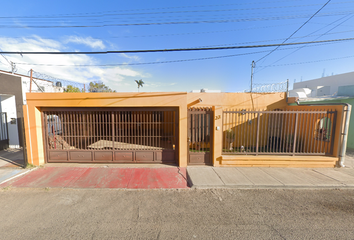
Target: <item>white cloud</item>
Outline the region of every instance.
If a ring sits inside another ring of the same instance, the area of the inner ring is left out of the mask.
[[[90,47],[93,49],[105,49],[106,47],[104,43],[100,40],[96,39],[94,39],[91,37],[86,37],[86,38],[75,36],[69,36],[68,38],[64,40],[64,43],[71,43],[82,44]]]
[[[91,81],[101,81],[113,89],[119,86],[118,91],[135,91],[134,85],[130,85],[133,87],[123,87],[125,82],[133,82],[132,78],[140,79],[151,75],[149,74],[143,73],[128,67],[122,66],[108,67],[92,66],[88,67],[72,66],[73,65],[98,65],[102,64],[101,59],[95,55],[59,55],[51,54],[49,55],[5,55],[6,58],[15,63],[17,63],[18,73],[27,74],[30,69],[61,79],[64,79],[81,83],[88,83]],[[30,38],[23,38],[19,39],[15,38],[0,38],[0,49],[8,51],[46,51],[57,52],[65,50],[66,51],[72,51],[71,45],[65,45],[58,41],[43,39],[37,36],[33,36]],[[1,61],[6,64],[0,65],[0,69],[10,70],[5,61],[1,60]],[[29,63],[34,65],[22,65],[19,63]],[[37,64],[45,64],[43,65],[35,65]],[[51,64],[55,66],[47,66]],[[57,66],[59,65],[66,65],[64,66]]]
[[[119,54],[122,56],[129,59],[136,61],[140,61],[141,58],[139,56],[133,55],[132,56],[122,53],[123,54]]]
[[[167,87],[176,85],[178,83],[170,83],[154,82],[145,82],[145,86],[152,88],[154,88]]]

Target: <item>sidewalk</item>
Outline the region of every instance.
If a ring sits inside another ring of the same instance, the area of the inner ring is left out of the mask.
[[[237,188],[241,189],[262,188],[354,188],[354,168],[317,168],[313,169],[297,168],[260,168],[254,167],[250,168],[210,167],[187,167],[187,177],[190,188]]]
[[[187,177],[190,188],[237,188],[241,189],[260,188],[346,188],[354,188],[354,151],[348,150],[346,156],[344,168],[280,168],[234,167],[187,167]]]
[[[345,163],[346,167],[342,168],[294,168],[222,167],[201,166],[182,168],[174,166],[147,164],[142,165],[128,164],[47,164],[43,167],[37,168],[32,171],[18,167],[18,162],[2,157],[10,153],[4,152],[0,156],[0,188],[9,187],[49,188],[53,187],[62,188],[109,188],[132,189],[158,189],[195,188],[234,188],[243,189],[266,188],[341,188],[350,188],[354,189],[354,152],[348,152],[346,158]],[[20,158],[20,153],[10,155],[15,159]]]

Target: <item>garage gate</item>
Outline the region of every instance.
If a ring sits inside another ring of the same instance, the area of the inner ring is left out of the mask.
[[[178,146],[178,108],[42,108],[42,111],[46,157],[48,163],[68,162],[79,163],[171,163],[176,163],[178,158],[177,152]]]

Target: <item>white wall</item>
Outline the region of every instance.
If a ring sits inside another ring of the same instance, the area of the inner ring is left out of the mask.
[[[37,80],[33,80],[38,84],[38,86],[36,85],[33,81],[32,84],[32,92],[42,92],[37,87],[39,86],[44,88],[44,92],[62,92],[65,90],[61,87],[57,87],[51,82],[43,80]],[[25,106],[27,104],[26,101],[26,93],[29,92],[30,92],[30,78],[28,77],[21,77],[22,85],[23,101]]]
[[[12,148],[18,148],[20,147],[18,133],[17,116],[16,107],[15,96],[13,95],[1,95],[1,111],[7,113],[8,132],[9,134],[9,147]],[[16,122],[14,123],[16,124],[11,124],[11,118],[14,118]]]
[[[326,95],[333,95],[338,92],[338,87],[341,86],[354,85],[354,72],[349,72],[351,73],[347,73],[330,76],[311,80],[294,83],[293,88],[293,89],[304,88],[308,88],[312,90],[312,94],[311,95],[312,97],[321,96],[322,92],[320,92],[318,87],[321,86],[325,87],[329,85],[329,94]],[[327,94],[327,88],[322,88],[326,92]]]

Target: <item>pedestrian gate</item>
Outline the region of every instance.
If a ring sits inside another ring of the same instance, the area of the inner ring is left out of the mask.
[[[190,108],[188,111],[188,149],[189,147],[188,156],[188,165],[209,165],[213,162],[211,161],[212,155],[211,148],[212,150],[212,138],[213,140],[212,132],[213,126],[212,112],[212,108]]]
[[[43,108],[43,123],[46,154],[47,162],[89,162],[106,163],[175,163],[178,158],[176,149],[178,149],[178,112],[176,108]]]
[[[7,118],[7,114],[4,112],[0,112],[0,150],[7,149],[9,146],[9,138],[8,131]]]

